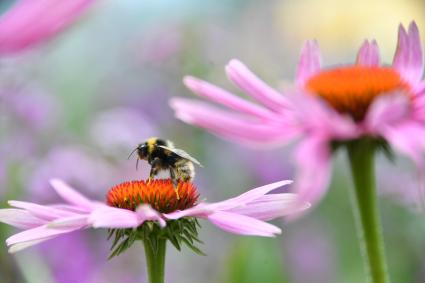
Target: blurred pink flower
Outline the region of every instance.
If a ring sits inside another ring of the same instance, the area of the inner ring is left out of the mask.
[[[168,220],[175,220],[186,217],[205,218],[220,228],[228,232],[243,235],[252,235],[270,237],[280,234],[281,230],[265,221],[295,213],[308,208],[310,204],[306,203],[300,204],[295,194],[286,193],[272,194],[266,194],[280,187],[291,183],[291,181],[281,181],[251,190],[237,197],[216,203],[196,203],[199,196],[191,183],[181,183],[179,190],[180,198],[176,197],[171,180],[155,180],[148,184],[142,181],[136,181],[123,183],[112,188],[108,194],[108,205],[88,199],[60,180],[50,181],[56,192],[68,203],[52,205],[40,205],[33,203],[18,201],[9,201],[9,204],[16,208],[0,209],[0,221],[13,226],[26,230],[11,237],[6,240],[10,252],[16,252],[23,249],[67,233],[91,227],[117,229],[140,227],[146,221],[156,221],[161,227],[165,227]],[[144,197],[146,202],[140,201]],[[127,200],[133,199],[134,203]]]
[[[378,47],[375,41],[365,41],[358,52],[356,63],[352,65],[322,69],[320,52],[316,41],[308,41],[302,51],[296,75],[296,85],[284,95],[268,86],[239,61],[233,59],[226,67],[226,72],[231,81],[262,105],[259,105],[239,97],[207,82],[191,77],[185,77],[184,82],[187,87],[200,96],[227,107],[235,111],[229,111],[198,101],[180,98],[175,98],[170,101],[171,107],[175,109],[176,116],[185,122],[206,128],[216,134],[242,143],[283,145],[297,138],[302,138],[295,152],[297,171],[295,189],[302,199],[312,202],[318,202],[325,193],[330,182],[332,146],[367,136],[383,140],[393,148],[410,157],[418,167],[422,167],[421,153],[425,148],[425,82],[421,80],[424,66],[423,52],[417,25],[412,21],[407,32],[400,24],[398,36],[398,43],[392,66],[381,66]]]
[[[95,0],[76,0],[68,1],[46,0],[18,0],[0,19],[0,54],[11,54],[19,52],[49,39],[76,20]]]

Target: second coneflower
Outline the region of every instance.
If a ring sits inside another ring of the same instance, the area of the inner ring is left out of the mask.
[[[356,203],[355,211],[359,220],[360,239],[364,238],[368,267],[373,282],[388,282],[378,215],[376,204],[375,181],[373,162],[375,149],[383,149],[388,152],[394,149],[410,157],[417,165],[419,169],[423,169],[423,161],[421,155],[425,149],[425,84],[422,78],[424,65],[423,52],[417,26],[413,22],[407,31],[401,25],[399,29],[397,49],[391,66],[381,66],[378,47],[375,41],[365,41],[359,50],[355,64],[339,66],[331,68],[322,68],[320,52],[316,41],[308,41],[303,49],[297,70],[295,87],[285,96],[268,86],[239,61],[233,59],[226,67],[227,74],[231,81],[262,105],[257,104],[239,97],[207,82],[191,77],[185,77],[184,84],[195,93],[235,111],[224,110],[202,102],[179,98],[171,99],[171,106],[176,110],[176,116],[185,122],[203,127],[221,136],[241,142],[253,144],[284,144],[296,138],[302,139],[295,153],[295,161],[297,165],[297,176],[295,180],[295,189],[302,199],[317,203],[326,192],[331,174],[331,159],[333,151],[344,146],[348,152],[355,187]]]
[[[195,252],[203,254],[196,244],[200,242],[198,238],[199,219],[206,219],[218,227],[228,232],[243,235],[271,237],[282,232],[279,228],[264,221],[299,212],[309,207],[308,203],[301,204],[295,194],[285,193],[267,194],[275,189],[290,184],[292,181],[282,181],[254,189],[234,198],[215,203],[200,202],[198,191],[192,183],[179,183],[179,198],[177,198],[171,179],[161,180],[124,182],[113,187],[107,194],[106,203],[94,201],[88,199],[60,180],[52,180],[51,185],[67,203],[52,205],[42,205],[19,201],[8,201],[13,208],[0,209],[0,221],[25,230],[5,240],[11,252],[16,252],[25,248],[73,231],[89,228],[109,228],[109,237],[113,239],[111,257],[121,254],[138,241],[142,241],[145,248],[149,283],[164,282],[164,271],[166,244],[169,240],[179,251],[184,244]]]

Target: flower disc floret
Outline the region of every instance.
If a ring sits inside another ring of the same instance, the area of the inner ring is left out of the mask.
[[[179,197],[178,198],[174,187],[170,179],[162,179],[160,180],[154,180],[147,182],[141,180],[121,183],[111,188],[107,195],[107,205],[115,207],[135,211],[138,206],[144,204],[148,204],[157,211],[163,213],[169,213],[178,210],[184,210],[195,206],[199,197],[197,190],[193,184],[189,182],[180,182],[177,187]]]
[[[410,92],[409,85],[403,81],[398,72],[392,68],[384,67],[354,66],[349,66],[334,69],[324,70],[315,75],[308,80],[305,87],[312,93],[319,96],[339,112],[349,114],[355,121],[361,121],[364,117],[373,101],[379,96],[387,94],[391,94],[397,91],[409,95]]]

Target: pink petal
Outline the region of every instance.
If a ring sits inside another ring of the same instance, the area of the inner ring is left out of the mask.
[[[6,239],[6,243],[10,248],[9,252],[13,253],[35,244],[37,244],[43,241],[54,238],[62,234],[69,233],[83,228],[84,227],[58,229],[54,228],[49,228],[46,224],[32,229],[26,230],[20,233],[14,235]]]
[[[286,98],[280,93],[275,90],[269,86],[260,79],[253,73],[241,62],[233,58],[226,67],[226,72],[230,80],[255,99],[267,107],[278,112],[280,112],[288,107],[288,102]]]
[[[390,94],[381,96],[376,99],[370,107],[368,111],[364,120],[364,125],[366,129],[369,133],[376,134],[380,135],[380,132],[385,126],[393,124],[398,123],[404,119],[406,119],[408,114],[410,113],[411,107],[409,99],[405,94],[401,93]]]
[[[176,117],[187,123],[196,125],[210,130],[216,134],[227,138],[239,141],[244,141],[262,143],[272,143],[285,142],[294,137],[296,131],[288,127],[287,131],[280,129],[273,125],[251,119],[245,116],[239,115],[220,109],[199,101],[179,98],[170,99],[170,105],[176,112]]]
[[[370,42],[366,40],[361,47],[358,53],[356,61],[356,64],[370,67],[379,66],[380,64],[380,58],[379,49],[377,44],[375,40],[373,40],[369,43]]]
[[[271,220],[276,218],[298,213],[310,207],[310,204],[305,202],[303,204],[300,200],[297,195],[288,193],[282,194],[271,194],[265,195],[245,205],[236,207],[228,210],[230,212],[247,216],[257,219],[265,221]]]
[[[58,228],[63,229],[63,228],[67,229],[88,226],[88,220],[89,216],[87,215],[75,215],[73,216],[60,218],[48,223],[46,227],[53,228]]]
[[[300,144],[298,146],[295,153],[296,170],[297,174],[294,184],[295,188],[295,192],[299,195],[301,201],[309,202],[313,204],[319,201],[326,191],[330,181],[331,173],[331,157],[329,141],[321,136],[312,136],[307,138]]]
[[[33,216],[32,214],[27,211],[19,209],[0,209],[0,222],[2,222],[15,227],[23,229],[27,229],[36,227],[44,224],[47,222]]]
[[[216,213],[209,215],[208,218],[212,223],[221,229],[228,232],[236,234],[244,235],[248,235],[269,237],[273,237],[277,234],[281,234],[281,230],[277,227],[268,223],[246,216],[233,213],[229,212],[216,212]]]
[[[49,238],[37,239],[35,240],[23,242],[18,243],[11,245],[10,246],[8,250],[9,253],[15,253],[27,248],[38,244],[48,240],[55,237],[51,237]]]
[[[15,5],[11,7],[9,11],[0,18],[0,54],[16,53],[37,44],[49,39],[77,19],[76,18],[92,4],[93,0],[76,0],[68,1],[46,0],[19,0]]]
[[[65,217],[75,215],[75,213],[58,209],[48,206],[40,205],[32,203],[20,201],[8,201],[9,205],[13,207],[20,208],[25,210],[32,214],[34,216],[40,219],[49,221],[60,217]]]
[[[202,203],[195,206],[193,207],[185,210],[179,211],[175,211],[167,214],[163,214],[163,216],[167,219],[173,219],[173,220],[188,216],[193,217],[197,217],[204,218],[208,216],[210,214],[214,213],[214,209],[213,208],[209,208],[209,204]]]
[[[94,207],[94,203],[61,180],[57,179],[53,179],[49,181],[51,185],[62,198],[69,203],[78,207],[84,208],[88,210],[89,211]]]
[[[318,72],[320,71],[321,65],[321,57],[320,50],[318,44],[316,40],[307,41],[302,49],[300,58],[297,69],[296,76],[296,84],[302,88],[308,80]]]
[[[423,160],[422,153],[425,148],[425,126],[421,124],[411,121],[410,122],[406,121],[406,122],[386,127],[381,130],[381,133],[390,144],[394,148],[400,152],[406,155],[414,161],[418,168],[423,168]]]
[[[398,43],[396,52],[394,58],[393,62],[393,66],[399,71],[401,75],[405,80],[413,85],[417,84],[422,77],[424,65],[423,50],[421,41],[418,29],[416,23],[412,22],[409,27],[408,34],[401,24],[399,27]]]
[[[109,207],[105,205],[105,206],[97,208],[92,212],[88,220],[89,224],[90,222],[94,228],[127,228],[138,227],[141,223],[138,216],[135,212],[129,210],[116,208],[114,207]]]
[[[211,84],[207,82],[197,79],[193,77],[188,76],[184,78],[184,82],[185,86],[195,93],[210,100],[223,105],[232,109],[251,115],[258,117],[270,117],[274,114],[272,112],[266,109],[239,97],[225,90]]]
[[[138,215],[140,224],[141,224],[146,221],[155,221],[159,222],[159,223],[162,228],[166,226],[166,222],[165,221],[160,213],[153,209],[148,205],[140,205],[136,210],[136,214]]]
[[[216,211],[229,210],[239,206],[246,205],[259,199],[268,193],[276,189],[293,183],[290,179],[277,182],[273,183],[253,189],[236,197],[223,201],[215,203],[207,204],[204,209],[210,209]]]
[[[350,139],[358,137],[361,134],[357,125],[349,115],[343,115],[337,112],[324,101],[307,93],[299,93],[290,96],[291,101],[293,102],[297,109],[297,113],[296,113],[300,126],[305,133],[314,133],[336,139]]]

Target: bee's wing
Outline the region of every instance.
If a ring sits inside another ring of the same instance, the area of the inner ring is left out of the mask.
[[[157,146],[164,149],[165,149],[172,152],[177,155],[194,163],[200,166],[201,167],[203,167],[198,160],[197,160],[193,157],[188,154],[188,153],[181,149],[175,148],[171,148],[166,146],[160,145]]]

